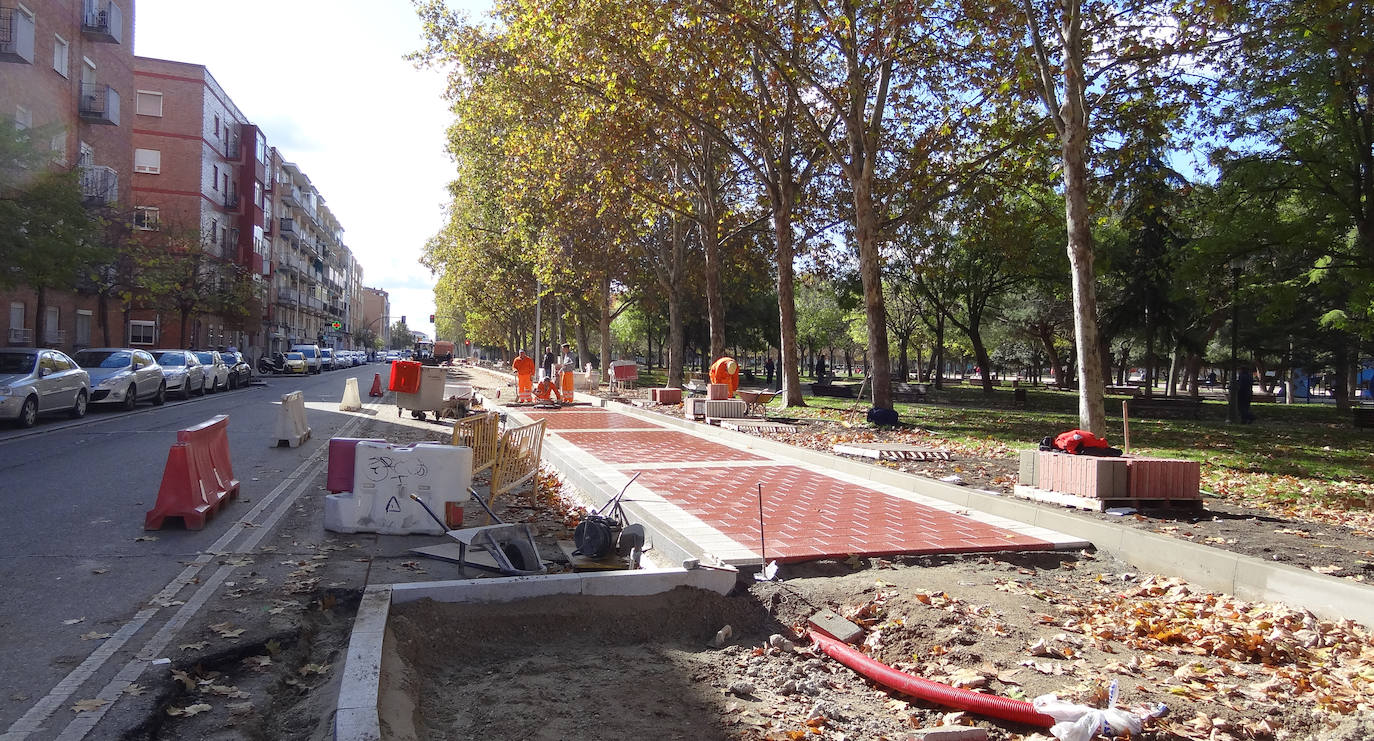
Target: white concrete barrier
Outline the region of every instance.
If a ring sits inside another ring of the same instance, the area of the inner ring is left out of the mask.
[[[417,443],[407,447],[362,440],[355,448],[354,491],[325,496],[325,529],[345,533],[370,532],[391,535],[421,534],[438,535],[446,532],[420,505],[409,498],[414,493],[439,518],[445,517],[446,501],[464,502],[472,479],[473,452],[471,448],[432,443]]]
[[[358,386],[357,378],[348,378],[345,383],[345,387],[340,405],[339,407],[340,411],[360,411],[362,408]]]
[[[306,422],[303,391],[298,390],[282,396],[272,447],[298,447],[311,436],[311,429]]]

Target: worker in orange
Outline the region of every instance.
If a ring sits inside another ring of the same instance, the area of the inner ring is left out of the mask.
[[[549,378],[543,377],[535,384],[533,392],[536,404],[552,404],[555,397],[560,404],[564,401],[563,395],[556,384]]]
[[[561,383],[562,391],[561,396],[564,401],[571,402],[574,396],[574,373],[577,367],[577,356],[573,351],[569,343],[565,342],[560,346],[560,354],[555,369],[555,378]]]
[[[739,384],[739,368],[736,360],[728,356],[723,356],[715,361],[710,368],[709,378],[711,383],[728,385],[730,398],[734,396]]]
[[[535,360],[527,355],[522,348],[512,363],[512,367],[517,375],[517,402],[527,402],[532,401],[531,393],[533,377],[535,370]]]

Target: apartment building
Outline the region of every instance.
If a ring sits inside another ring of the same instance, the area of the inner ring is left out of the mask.
[[[382,340],[383,348],[389,348],[391,337],[389,295],[387,291],[381,289],[363,286],[361,290],[361,300],[358,305],[361,309],[361,316],[359,320],[359,327],[370,331]]]
[[[362,270],[343,240],[343,228],[307,175],[295,164],[286,160],[280,151],[272,147],[268,158],[271,165],[270,204],[271,288],[268,315],[268,350],[281,351],[296,343],[317,343],[327,347],[349,349],[353,347],[352,333],[356,327],[353,302],[361,287]]]
[[[241,111],[204,65],[136,56],[134,71],[132,213],[135,230],[168,233],[170,242],[194,240],[207,258],[204,273],[208,288],[222,288],[226,280],[246,280],[254,300],[246,301],[242,313],[216,312],[208,307],[198,307],[183,319],[179,311],[137,308],[130,323],[130,345],[263,347],[262,315],[269,269],[265,223],[269,152],[265,135]]]
[[[54,169],[78,168],[86,206],[115,218],[130,201],[133,164],[132,125],[134,0],[0,0],[0,120],[48,134]],[[6,345],[53,347],[70,351],[92,345],[123,344],[126,334],[121,303],[101,294],[100,286],[90,281],[85,285],[43,291],[41,309],[39,292],[29,287],[0,293],[0,321]]]

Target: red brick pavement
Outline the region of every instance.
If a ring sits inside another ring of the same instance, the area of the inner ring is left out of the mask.
[[[567,410],[527,414],[532,417],[547,419],[551,431],[600,461],[629,470],[660,464],[693,463],[694,467],[645,469],[637,482],[748,549],[759,550],[759,484],[763,491],[763,528],[769,560],[792,561],[857,554],[871,556],[1015,550],[1050,550],[1054,544],[963,516],[903,499],[863,485],[791,465],[777,465],[771,459],[627,415],[607,411]],[[737,466],[703,465],[730,461],[760,464]],[[562,433],[557,430],[598,430]]]

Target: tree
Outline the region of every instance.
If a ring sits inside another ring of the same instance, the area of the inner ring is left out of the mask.
[[[47,294],[50,290],[75,286],[83,279],[93,277],[94,267],[107,262],[109,252],[101,240],[101,223],[84,205],[77,172],[52,169],[51,154],[40,145],[50,140],[52,131],[18,128],[10,119],[0,119],[0,266],[0,288],[26,285],[35,291],[37,298],[35,316],[35,345],[44,342]]]
[[[1216,20],[1208,3],[1179,4],[1156,0],[1020,0],[1016,5],[1027,40],[1013,49],[1027,88],[1040,100],[1059,145],[1071,276],[1078,376],[1080,426],[1099,435],[1105,434],[1105,377],[1099,331],[1090,195],[1090,161],[1105,131],[1141,130],[1141,120],[1183,122],[1188,96],[1198,89],[1195,71],[1196,54],[1211,42]]]
[[[413,346],[413,334],[405,321],[397,320],[391,326],[391,346],[387,349],[396,350],[411,349]]]

